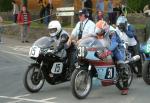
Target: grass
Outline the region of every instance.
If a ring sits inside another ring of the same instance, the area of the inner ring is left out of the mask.
[[[40,28],[43,28],[48,27],[44,24],[39,23],[37,22],[32,22],[30,26],[32,28],[38,28],[36,29]],[[13,24],[13,21],[4,21],[3,23],[6,25]]]
[[[48,27],[44,24],[42,24],[38,22],[32,22],[31,24],[31,28],[36,29],[37,29]],[[144,29],[145,27],[145,25],[143,24],[133,24],[135,27],[135,29]],[[64,23],[63,22],[62,27],[67,28],[74,28],[69,24]],[[6,24],[12,24],[14,22],[12,21],[4,21],[4,24],[8,25]]]
[[[145,27],[145,25],[143,24],[133,24],[135,27],[135,29],[144,29]]]

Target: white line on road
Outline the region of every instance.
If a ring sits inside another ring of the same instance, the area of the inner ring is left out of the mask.
[[[1,52],[10,54],[17,55],[21,56],[28,57],[28,55],[26,55],[18,53],[11,52],[4,50],[0,50]]]
[[[53,102],[42,100],[29,99],[25,98],[20,98],[12,97],[4,96],[0,96],[0,98],[11,99],[15,100],[19,100],[31,102],[40,103],[56,103],[54,102]],[[54,96],[53,98],[55,98]],[[10,101],[10,103],[11,103],[11,102]]]
[[[16,96],[13,98],[19,98],[27,96],[31,95],[30,94],[26,94],[24,95]]]

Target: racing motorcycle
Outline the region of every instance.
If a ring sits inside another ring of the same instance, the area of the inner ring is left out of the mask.
[[[49,37],[45,37],[47,36],[43,37],[34,42],[33,46],[30,49],[29,53],[29,57],[35,61],[35,63],[31,63],[28,67],[28,68],[25,73],[24,78],[24,85],[26,89],[30,92],[37,92],[43,87],[45,80],[50,84],[52,85],[56,85],[56,84],[65,82],[70,80],[71,73],[73,69],[73,67],[71,68],[69,68],[69,65],[67,57],[67,53],[65,49],[63,49],[57,53],[53,52],[57,44],[55,40]]]
[[[110,54],[108,57],[102,60],[98,58],[96,54],[97,52],[99,53],[104,51],[104,48],[102,48],[102,44],[96,40],[92,40],[95,38],[87,40],[82,40],[78,46],[78,64],[72,75],[71,80],[72,93],[75,97],[79,99],[83,99],[87,97],[91,90],[93,84],[93,80],[97,79],[100,85],[100,82],[102,86],[105,86],[116,85],[117,88],[121,90],[123,89],[123,80],[124,76],[123,73],[126,72],[126,78],[128,78],[128,89],[131,84],[133,79],[133,73],[128,63],[133,62],[137,60],[139,60],[140,56],[138,55],[137,55],[131,58],[129,58],[125,61],[125,65],[124,68],[120,69],[121,68],[117,69],[116,67],[113,59]]]
[[[143,80],[144,80],[146,84],[150,85],[150,38],[147,42],[140,45],[140,51],[143,57],[143,61],[144,61],[143,65],[142,74]]]

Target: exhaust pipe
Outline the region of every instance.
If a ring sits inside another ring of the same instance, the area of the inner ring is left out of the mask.
[[[139,59],[140,61],[140,56],[138,55],[133,56],[130,60],[126,60],[125,63],[134,62],[138,61]]]

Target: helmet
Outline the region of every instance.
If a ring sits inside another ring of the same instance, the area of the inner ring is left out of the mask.
[[[119,16],[116,23],[117,27],[120,23],[127,23],[127,18],[124,16]]]
[[[120,16],[117,20],[116,24],[121,31],[125,31],[127,24],[127,18],[124,16]]]
[[[100,20],[96,23],[96,27],[95,32],[97,34],[104,34],[108,31],[109,27],[109,26],[104,20]]]
[[[54,21],[51,21],[48,25],[49,34],[52,36],[56,36],[61,30],[62,29],[61,26],[60,22],[56,20],[52,20]]]
[[[84,17],[89,17],[89,13],[87,9],[86,8],[82,8],[84,9],[79,10],[79,15],[85,14],[84,15],[86,16]]]

